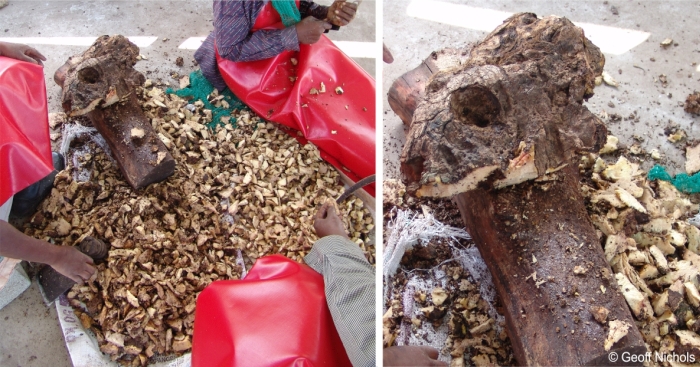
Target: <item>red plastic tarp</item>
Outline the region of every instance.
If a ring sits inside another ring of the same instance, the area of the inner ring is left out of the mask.
[[[284,367],[352,366],[334,326],[326,301],[322,276],[309,267],[290,260],[280,254],[259,258],[244,280],[214,281],[197,296],[193,337],[192,367],[229,367],[233,366]]]
[[[48,122],[48,110],[43,67],[35,64],[5,57],[0,57],[0,204],[5,202],[16,193],[49,174],[53,169]]]
[[[250,62],[235,62],[221,58],[217,53],[217,61],[224,80],[233,93],[261,117],[300,131],[305,138],[320,149],[322,157],[353,180],[357,181],[375,173],[376,136],[375,131],[375,81],[360,67],[323,35],[317,43],[309,45],[301,44],[299,51],[286,51],[272,58]],[[281,28],[280,18],[269,2],[257,17],[254,29]],[[364,187],[370,194],[374,196],[374,185]],[[310,94],[312,88],[318,90],[319,94]],[[320,93],[322,82],[326,92]],[[296,66],[292,60],[296,58]]]

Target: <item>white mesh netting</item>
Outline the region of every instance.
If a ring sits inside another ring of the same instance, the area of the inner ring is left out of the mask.
[[[448,226],[438,221],[429,213],[417,213],[407,210],[397,210],[396,218],[389,223],[387,244],[384,253],[384,274],[386,288],[392,287],[392,281],[397,272],[400,261],[406,251],[419,243],[428,243],[431,239],[440,238],[446,239],[452,253],[452,258],[441,263],[430,269],[420,269],[404,271],[407,281],[401,297],[404,317],[395,340],[397,345],[427,345],[442,351],[448,335],[447,321],[449,317],[449,312],[439,327],[435,328],[430,322],[424,322],[413,331],[413,324],[409,320],[423,314],[413,296],[418,290],[429,295],[435,287],[446,288],[448,279],[447,274],[439,268],[444,264],[457,262],[479,285],[480,296],[489,304],[488,314],[496,321],[495,327],[499,333],[504,317],[495,310],[496,292],[491,275],[487,268],[476,247],[464,247],[459,244],[459,239],[471,239],[470,235],[463,229]],[[441,353],[439,359],[448,362],[452,359],[449,353]],[[386,289],[385,297],[391,297],[394,289]],[[389,304],[386,298],[384,304]]]
[[[91,169],[83,165],[80,158],[94,153],[87,145],[71,148],[71,143],[76,139],[83,139],[88,138],[103,149],[109,159],[113,161],[109,147],[105,139],[97,131],[94,127],[87,127],[76,123],[72,124],[65,123],[62,129],[62,141],[60,147],[60,152],[65,158],[67,163],[70,163],[73,168],[73,179],[79,182],[84,182],[89,180],[92,173]]]
[[[247,271],[245,263],[242,254],[241,249],[237,249],[236,265],[240,266],[241,270],[241,274],[240,279],[244,279],[247,275]]]
[[[445,238],[455,240],[459,238],[468,240],[472,238],[465,230],[445,225],[438,221],[428,212],[420,213],[415,213],[409,210],[398,210],[395,219],[389,223],[389,234],[384,251],[383,268],[383,273],[386,280],[395,274],[401,259],[406,251],[412,248],[420,240],[426,241],[436,237]]]

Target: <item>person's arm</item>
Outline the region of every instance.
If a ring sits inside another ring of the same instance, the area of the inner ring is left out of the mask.
[[[27,236],[16,229],[6,221],[0,220],[0,256],[34,262],[47,264],[51,266],[60,273],[77,282],[80,283],[90,278],[95,271],[92,258],[82,253],[73,247],[53,245],[47,242]]]
[[[339,335],[342,341],[348,356],[354,367],[375,366],[375,281],[374,270],[365,258],[359,247],[347,238],[337,235],[330,235],[322,238],[315,243],[312,249],[305,258],[305,262],[316,271],[323,275],[326,298],[330,312]]]
[[[236,62],[260,60],[272,57],[286,50],[299,50],[299,43],[296,30],[294,26],[278,30],[262,30],[251,32],[253,25],[263,3],[262,1],[224,1],[214,1],[214,30],[217,50],[222,57]]]
[[[0,42],[0,56],[4,56],[16,59],[18,60],[30,62],[36,64],[43,65],[42,61],[46,61],[46,57],[39,52],[35,49],[29,46],[22,44],[18,44],[6,42]]]
[[[317,234],[322,238],[316,241],[312,249],[305,258],[305,263],[323,276],[326,299],[335,326],[348,356],[354,367],[375,366],[375,283],[374,268],[370,265],[357,245],[348,239],[343,225],[332,206],[324,204],[315,218],[314,225]]]

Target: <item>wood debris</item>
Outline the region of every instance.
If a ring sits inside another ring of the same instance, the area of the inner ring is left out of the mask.
[[[383,346],[388,347],[396,344],[407,345],[410,340],[397,340],[398,337],[422,340],[430,342],[435,336],[430,334],[446,328],[447,338],[438,348],[442,354],[452,357],[450,366],[485,365],[513,365],[515,361],[504,323],[499,323],[489,314],[489,305],[480,293],[479,285],[459,262],[443,263],[454,256],[445,240],[433,239],[428,243],[415,245],[413,249],[406,252],[401,262],[400,269],[387,287],[391,289],[390,297],[386,301],[387,310],[382,318],[383,328]],[[383,182],[385,199],[404,207],[408,196],[398,181]],[[408,285],[408,271],[414,269],[427,270],[431,268],[430,272],[420,277],[436,285],[427,290],[416,290]],[[443,273],[444,287],[435,279],[435,272]]]
[[[437,306],[441,306],[448,297],[448,295],[445,291],[445,290],[439,287],[437,287],[433,289],[431,293],[432,297],[432,302]]]
[[[614,320],[609,322],[610,328],[609,333],[604,343],[604,347],[606,351],[610,350],[613,345],[627,334],[629,330],[632,326],[626,322],[617,320]]]
[[[65,123],[67,119],[67,115],[65,113],[61,112],[55,113],[57,112],[51,112],[53,113],[49,113],[49,128],[54,129]]]
[[[676,143],[681,141],[685,139],[687,136],[684,130],[680,129],[675,130],[677,131],[671,133],[667,138],[668,141],[672,143]]]
[[[617,145],[619,141],[620,140],[616,137],[612,135],[608,135],[607,138],[605,145],[600,149],[599,154],[606,154],[615,152],[618,148]]]
[[[579,167],[583,174],[582,191],[588,203],[587,208],[604,244],[606,257],[615,274],[614,278],[637,321],[637,325],[652,353],[670,353],[676,345],[691,345],[700,328],[700,257],[699,253],[700,229],[688,223],[686,219],[698,213],[698,204],[665,181],[648,181],[636,164],[621,156],[614,165],[609,165],[596,156],[584,157]],[[606,350],[626,334],[627,326],[613,325],[614,320],[608,322],[611,331],[605,342]],[[590,309],[597,322],[605,323],[604,311],[598,309]],[[610,196],[611,190],[617,193],[617,197]]]
[[[686,159],[685,168],[688,175],[691,175],[699,171],[700,171],[700,143],[692,147],[687,147],[686,152]]]
[[[631,309],[634,316],[642,320],[649,319],[652,315],[652,308],[649,300],[623,273],[618,273],[614,275],[621,290],[623,295]]]
[[[145,133],[143,129],[139,128],[132,128],[130,132],[130,136],[132,140],[136,140],[140,141],[144,137]]]
[[[343,190],[337,171],[321,159],[318,149],[310,144],[302,146],[286,132],[246,110],[234,111],[237,127],[228,124],[211,130],[204,125],[212,120],[199,102],[191,112],[187,101],[155,87],[139,91],[143,109],[159,137],[168,147],[177,162],[175,175],[136,192],[125,182],[114,162],[92,143],[85,143],[93,155],[80,167],[89,171],[90,181],[78,182],[77,168],[71,165],[58,174],[51,194],[23,229],[27,235],[70,247],[89,234],[111,245],[108,258],[98,266],[97,276],[83,285],[76,285],[67,295],[79,318],[95,335],[101,350],[123,365],[143,366],[161,357],[181,354],[190,350],[196,297],[212,280],[239,279],[242,270],[236,263],[236,254],[241,250],[248,267],[264,255],[281,254],[301,263],[317,238],[312,223],[317,209],[323,202],[339,197]],[[339,210],[350,237],[363,251],[372,265],[375,260],[370,235],[374,230],[373,218],[360,200],[350,198],[339,205]]]
[[[684,111],[695,115],[700,115],[700,92],[694,92],[688,96],[685,102]]]
[[[596,321],[601,324],[605,324],[607,322],[607,318],[610,311],[606,308],[601,306],[592,306],[590,311]]]
[[[180,89],[183,89],[188,87],[189,85],[190,87],[190,79],[189,75],[186,75],[180,78],[179,83]]]
[[[617,81],[615,81],[611,75],[605,71],[603,71],[601,76],[603,81],[606,84],[613,87],[618,87],[618,85]]]
[[[382,318],[383,330],[383,342],[385,347],[393,345],[396,336],[392,329],[396,326],[394,322],[393,307],[389,307],[385,313]]]

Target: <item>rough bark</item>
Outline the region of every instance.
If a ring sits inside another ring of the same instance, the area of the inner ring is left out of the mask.
[[[646,353],[644,342],[607,262],[580,194],[577,168],[567,167],[558,173],[551,181],[541,182],[530,181],[500,190],[479,189],[460,194],[455,197],[463,219],[490,271],[504,307],[508,331],[515,355],[520,365],[546,365],[563,366],[586,365],[627,365],[620,360],[613,364],[607,357],[611,351],[620,356],[625,352],[637,355]],[[609,327],[596,321],[593,311],[603,306],[609,313],[606,320],[623,320],[631,326],[630,331],[608,351],[604,351],[604,341],[608,335]]]
[[[594,320],[594,307],[603,307],[610,312],[608,320],[622,320],[632,325],[627,335],[612,346],[612,352],[644,352],[644,343],[614,279],[579,192],[577,166],[578,153],[600,150],[608,133],[603,123],[582,105],[583,99],[592,96],[595,77],[602,73],[604,62],[603,54],[568,19],[557,17],[537,18],[533,13],[513,15],[471,50],[468,58],[458,67],[437,72],[429,81],[415,111],[401,158],[402,175],[408,190],[418,196],[455,197],[467,229],[473,237],[493,276],[499,296],[503,302],[510,336],[520,365],[611,365],[603,345],[609,326]],[[409,102],[403,112],[411,112]]]
[[[538,20],[534,14],[526,13],[513,16],[472,49],[468,60],[461,67],[436,73],[426,88],[426,95],[414,113],[412,125],[401,158],[402,171],[409,191],[421,196],[449,196],[475,188],[477,184],[491,177],[492,185],[500,187],[544,175],[549,170],[559,168],[579,151],[600,148],[605,140],[606,130],[602,122],[582,105],[584,97],[592,95],[595,77],[602,72],[604,59],[598,48],[584,37],[582,30],[564,18],[552,17]]]
[[[139,53],[139,48],[122,36],[102,36],[87,50],[81,54],[72,56],[54,75],[54,79],[62,88],[62,105],[67,114],[72,116],[87,115],[95,127],[106,140],[113,156],[126,180],[135,189],[140,189],[151,183],[162,181],[174,173],[175,161],[165,146],[158,137],[144,114],[136,97],[136,88],[141,86],[145,80],[144,76],[133,68]]]

